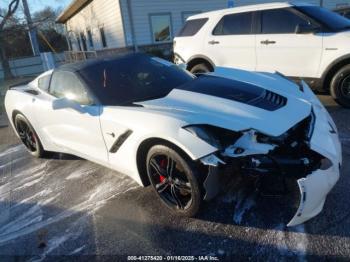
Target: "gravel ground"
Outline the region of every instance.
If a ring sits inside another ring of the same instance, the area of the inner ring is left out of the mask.
[[[29,156],[10,128],[6,126],[6,119],[0,115],[0,260],[21,261],[58,260],[57,255],[77,255],[68,259],[102,260],[126,260],[126,255],[186,255],[213,256],[220,259],[285,260],[316,260],[320,261],[337,260],[350,260],[350,179],[348,175],[350,170],[350,111],[339,107],[328,97],[320,97],[333,116],[338,126],[343,145],[344,162],[341,179],[329,195],[323,211],[320,215],[303,225],[291,228],[285,226],[289,219],[292,210],[288,204],[288,197],[274,198],[262,198],[249,186],[232,189],[206,204],[197,218],[189,219],[175,217],[168,214],[161,205],[150,187],[142,188],[126,176],[84,160],[64,155],[57,155],[49,159],[35,159]]]

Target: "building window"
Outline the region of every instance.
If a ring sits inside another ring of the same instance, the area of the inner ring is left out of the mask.
[[[167,42],[171,41],[172,36],[171,21],[171,15],[172,14],[169,13],[165,14],[154,14],[150,15],[150,19],[152,38],[153,42],[157,43],[160,42]]]
[[[94,47],[92,34],[90,29],[88,29],[87,32],[88,40],[90,49],[91,48],[93,48]]]
[[[80,34],[81,40],[83,51],[87,51],[87,47],[85,34],[82,32]]]
[[[68,41],[68,44],[69,50],[73,51],[71,50],[73,50],[73,46],[71,37],[67,37]]]
[[[77,43],[79,51],[82,51],[81,43],[79,35],[78,34],[76,35]]]
[[[186,20],[191,16],[201,13],[201,11],[184,11],[186,12],[182,12],[182,23],[185,24]]]
[[[105,32],[103,27],[101,27],[100,30],[100,34],[102,45],[104,48],[107,47],[106,37],[105,36]]]

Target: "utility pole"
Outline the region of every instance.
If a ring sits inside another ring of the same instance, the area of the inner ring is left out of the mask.
[[[321,0],[320,1],[320,6],[323,7],[323,2],[325,1]]]
[[[27,0],[22,0],[23,7],[24,9],[24,13],[26,17],[28,27],[29,31],[29,36],[32,48],[33,54],[36,56],[40,55],[40,51],[38,41],[37,35],[37,31],[33,24],[30,11],[28,5]]]

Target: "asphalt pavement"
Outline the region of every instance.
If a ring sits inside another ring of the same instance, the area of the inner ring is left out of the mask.
[[[163,207],[150,187],[144,188],[140,187],[128,177],[88,161],[71,156],[58,154],[46,159],[36,159],[30,156],[9,127],[5,118],[0,116],[0,261],[34,261],[68,259],[83,259],[87,261],[126,260],[127,256],[148,255],[177,256],[211,256],[219,259],[287,261],[291,260],[308,261],[350,260],[350,115],[350,110],[339,107],[328,96],[321,96],[322,100],[334,118],[339,130],[343,146],[343,164],[340,180],[328,196],[323,212],[313,219],[302,225],[291,228],[285,227],[293,212],[289,200],[293,195],[271,198],[263,197],[251,187],[243,185],[235,186],[203,206],[202,210],[196,218],[187,219],[170,215]]]

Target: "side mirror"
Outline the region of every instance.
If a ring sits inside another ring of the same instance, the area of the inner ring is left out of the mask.
[[[295,33],[298,34],[308,34],[318,32],[316,31],[320,28],[316,26],[308,23],[301,23],[303,24],[298,24],[295,29]]]
[[[85,113],[85,111],[83,107],[79,104],[77,102],[68,99],[64,97],[62,98],[55,99],[52,103],[52,106],[53,110],[66,109],[70,108],[80,113]]]

